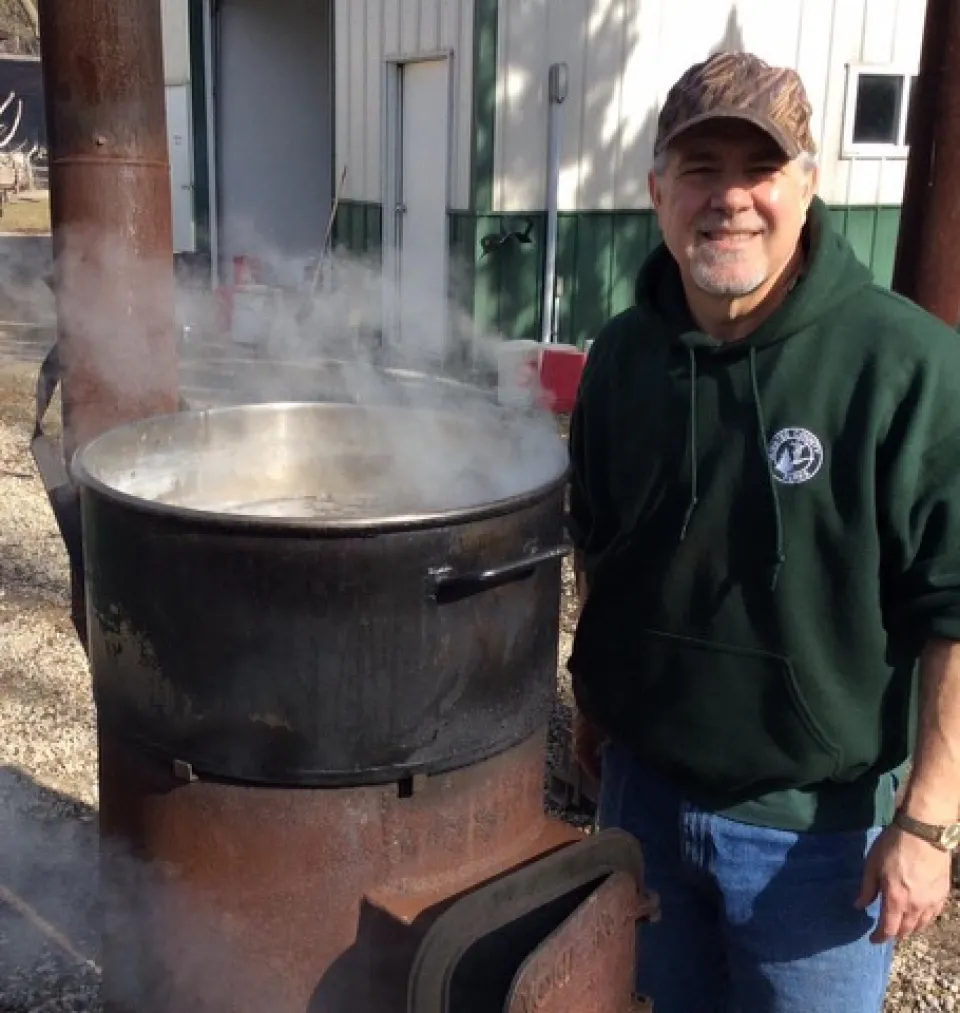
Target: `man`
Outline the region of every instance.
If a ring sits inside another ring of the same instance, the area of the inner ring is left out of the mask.
[[[739,1013],[875,1013],[882,1008],[894,941],[921,930],[940,913],[949,892],[950,851],[960,837],[960,425],[960,337],[918,307],[873,284],[819,201],[809,103],[798,75],[744,54],[721,54],[691,68],[670,91],[660,115],[649,188],[664,240],[639,271],[635,305],[608,323],[591,348],[571,426],[571,525],[584,600],[569,664],[580,714],[577,745],[581,762],[601,773],[600,822],[636,833],[644,848],[649,885],[661,896],[663,920],[642,933],[637,986],[662,1013],[735,1010]]]

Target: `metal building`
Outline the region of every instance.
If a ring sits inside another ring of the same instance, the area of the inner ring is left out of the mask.
[[[547,207],[556,202],[554,340],[578,344],[591,337],[604,317],[628,304],[638,263],[658,237],[645,183],[657,113],[667,88],[685,66],[719,48],[744,48],[800,70],[813,101],[822,175],[821,193],[855,248],[882,284],[890,284],[907,157],[906,130],[911,91],[919,63],[926,0],[786,0],[775,7],[762,0],[330,0],[190,0],[189,8],[168,2],[167,15],[184,21],[192,75],[193,191],[173,190],[183,236],[193,215],[200,251],[213,249],[221,265],[257,246],[305,256],[318,245],[341,172],[347,171],[336,219],[336,241],[343,250],[386,259],[396,275],[442,294],[452,287],[480,326],[511,337],[540,337],[544,278],[549,272]],[[566,99],[555,108],[559,151],[558,173],[549,172],[549,71],[554,63],[566,65]]]

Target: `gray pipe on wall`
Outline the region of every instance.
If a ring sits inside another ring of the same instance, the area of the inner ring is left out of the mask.
[[[561,107],[567,96],[568,88],[568,68],[566,63],[555,63],[549,67],[548,96],[548,153],[546,183],[546,223],[543,298],[541,318],[541,342],[550,343],[555,340],[555,307],[558,218],[558,196],[562,143],[562,124]]]

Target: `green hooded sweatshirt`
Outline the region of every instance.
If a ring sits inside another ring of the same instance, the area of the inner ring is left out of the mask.
[[[670,777],[693,803],[745,822],[793,830],[860,829],[892,817],[894,779],[910,755],[915,726],[917,656],[928,637],[960,639],[960,337],[912,303],[876,285],[816,200],[808,218],[806,271],[782,305],[745,340],[724,345],[700,331],[689,314],[676,262],[662,245],[645,262],[636,286],[636,304],[607,323],[590,350],[571,424],[570,532],[585,561],[589,587],[569,662],[578,706],[612,739],[628,744],[645,763]]]

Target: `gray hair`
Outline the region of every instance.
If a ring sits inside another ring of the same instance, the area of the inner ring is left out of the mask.
[[[804,174],[811,174],[817,167],[817,160],[815,155],[810,152],[804,151],[794,159],[794,162],[799,165]],[[669,158],[669,150],[664,150],[655,156],[653,163],[653,172],[655,176],[662,177],[666,170]]]

